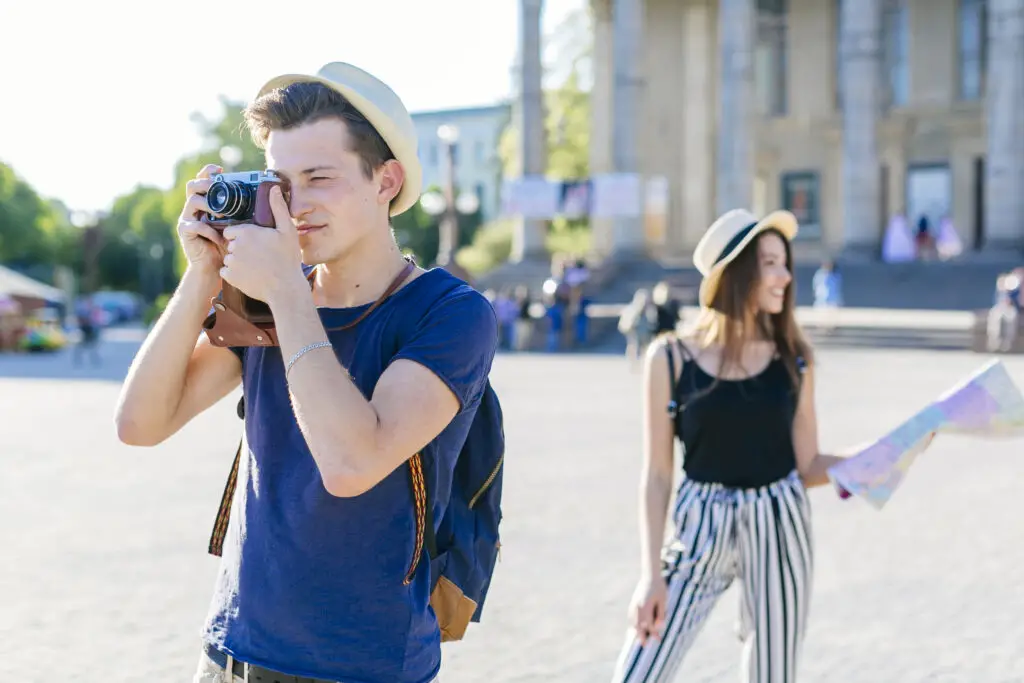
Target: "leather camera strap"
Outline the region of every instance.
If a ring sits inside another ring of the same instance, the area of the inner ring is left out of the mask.
[[[345,330],[353,327],[363,320],[373,312],[397,290],[412,272],[415,268],[415,263],[411,258],[406,258],[406,264],[402,270],[393,280],[381,296],[377,299],[360,315],[354,320],[342,326],[324,329],[328,332]],[[310,275],[311,282],[315,275],[315,268]]]

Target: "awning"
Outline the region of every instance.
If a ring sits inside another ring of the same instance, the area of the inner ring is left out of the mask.
[[[40,282],[0,265],[0,295],[4,294],[11,296],[40,299],[49,302],[61,303],[65,301],[66,295],[62,290]]]

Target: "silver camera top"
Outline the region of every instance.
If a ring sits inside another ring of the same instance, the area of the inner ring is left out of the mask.
[[[273,170],[268,170],[264,171],[245,171],[229,173],[223,173],[212,176],[212,182],[241,182],[247,184],[257,184],[264,181],[277,181],[281,179],[279,175]]]

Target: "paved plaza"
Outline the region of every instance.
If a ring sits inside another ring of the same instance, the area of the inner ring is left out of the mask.
[[[190,681],[217,561],[204,553],[210,525],[241,427],[230,398],[156,449],[133,449],[117,443],[111,419],[120,381],[138,342],[128,333],[104,341],[102,368],[72,368],[69,356],[0,358],[0,680],[22,683],[169,683]],[[623,636],[627,604],[638,573],[636,505],[640,454],[639,378],[613,355],[561,356],[500,356],[492,378],[505,406],[508,452],[504,497],[503,550],[482,624],[473,624],[465,641],[444,646],[443,683],[606,682]],[[859,500],[841,501],[826,487],[812,492],[817,547],[815,593],[800,680],[852,683],[1005,683],[1024,680],[1024,506],[1024,442],[941,436],[921,459],[888,508],[878,513]],[[829,350],[821,351],[818,384],[819,419],[824,451],[879,436],[987,359],[968,353]],[[679,678],[689,683],[737,680],[740,649],[735,634],[737,594],[730,590],[708,623]],[[1015,379],[1024,386],[1024,358],[1005,361]]]

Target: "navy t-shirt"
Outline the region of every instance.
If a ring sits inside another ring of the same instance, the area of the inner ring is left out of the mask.
[[[356,683],[425,683],[436,678],[440,667],[440,633],[429,599],[431,580],[428,561],[421,561],[409,586],[402,584],[413,557],[415,538],[414,506],[408,465],[400,466],[370,491],[350,499],[329,495],[292,411],[280,348],[254,347],[235,351],[242,357],[248,455],[240,460],[239,477],[219,573],[204,636],[206,642],[240,660],[287,674]],[[407,284],[354,328],[328,334],[336,355],[368,400],[387,365],[397,358],[413,360],[431,370],[450,387],[462,406],[450,425],[421,452],[436,525],[444,514],[456,461],[484,389],[497,344],[497,326],[491,305],[477,292],[442,269],[434,269]],[[318,309],[325,329],[346,324],[362,313],[367,306],[342,309]]]

